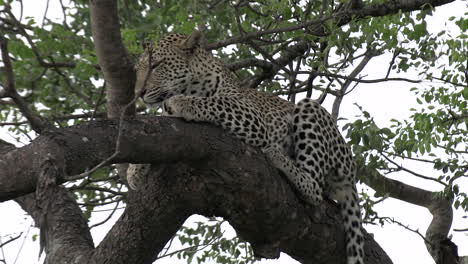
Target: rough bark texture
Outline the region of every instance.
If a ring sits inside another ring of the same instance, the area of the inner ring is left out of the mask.
[[[127,116],[131,116],[135,114],[135,106],[133,105],[126,107],[132,100],[134,96],[134,89],[136,76],[133,68],[133,64],[123,43],[120,30],[120,25],[117,8],[117,1],[113,0],[90,0],[90,15],[92,32],[97,56],[99,60],[99,64],[105,80],[107,84],[106,94],[107,100],[107,116],[110,118],[119,118],[123,110]],[[118,164],[117,167],[120,177],[124,180],[128,164]]]
[[[120,31],[120,26],[117,9],[117,5],[115,0],[90,0],[90,6],[91,26],[97,55],[101,69],[107,84],[107,96],[108,118],[118,118],[124,106],[131,102],[134,94],[133,89],[135,81],[135,73],[133,69],[133,64],[130,59],[126,49],[123,44]],[[134,107],[127,112],[131,114],[134,113]]]
[[[269,165],[262,153],[234,139],[218,128],[205,124],[187,123],[176,119],[152,117],[143,117],[136,120],[126,121],[122,143],[122,153],[114,162],[128,162],[164,164],[164,170],[154,170],[146,187],[138,193],[129,192],[127,209],[100,245],[93,249],[89,237],[89,232],[77,207],[64,188],[51,185],[45,188],[50,199],[47,207],[46,221],[41,220],[42,214],[35,211],[43,209],[31,205],[31,196],[19,200],[24,208],[40,223],[47,225],[46,243],[47,263],[59,263],[54,261],[73,258],[78,263],[151,263],[157,254],[175,233],[186,218],[195,213],[208,216],[221,216],[228,220],[242,238],[251,243],[256,253],[268,257],[277,257],[280,251],[287,253],[303,263],[344,263],[344,239],[341,219],[336,205],[325,202],[320,206],[313,208],[298,200],[291,186]],[[27,146],[7,152],[0,166],[0,200],[5,201],[36,190],[37,174],[55,168],[59,176],[61,170],[67,174],[74,174],[94,165],[113,153],[118,125],[115,121],[97,121],[89,124],[63,129],[56,133],[41,136]],[[388,257],[370,235],[366,234],[366,263],[392,263]],[[11,167],[24,168],[17,171]]]
[[[15,199],[23,209],[31,215],[40,229],[41,247],[44,246],[46,255],[46,264],[63,263],[86,263],[86,260],[94,248],[93,242],[86,220],[72,195],[68,190],[61,186],[56,185],[49,188],[43,194],[46,196],[41,201],[46,207],[42,208],[38,206],[40,203],[37,195],[34,193]]]

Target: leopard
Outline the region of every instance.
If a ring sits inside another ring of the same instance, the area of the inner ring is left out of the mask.
[[[310,98],[304,98],[296,104],[274,95],[251,88],[241,87],[239,79],[223,62],[212,55],[203,45],[203,34],[196,30],[190,35],[174,33],[165,36],[146,48],[135,65],[135,70],[137,76],[135,90],[140,92],[143,102],[151,107],[162,108],[162,115],[181,118],[187,121],[211,123],[227,131],[233,136],[262,151],[269,162],[283,174],[295,188],[301,200],[308,204],[319,205],[325,197],[337,201],[344,222],[347,264],[364,264],[364,247],[360,209],[355,177],[356,169],[351,150],[341,135],[334,119],[320,103]],[[150,169],[150,164],[131,164],[127,173],[130,189],[138,189],[144,182],[144,175]]]

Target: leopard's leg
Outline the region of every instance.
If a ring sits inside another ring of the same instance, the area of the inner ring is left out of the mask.
[[[303,99],[295,107],[293,117],[293,130],[295,153],[295,158],[297,165],[310,173],[310,174],[314,175],[314,179],[319,182],[320,186],[324,188],[324,176],[330,169],[328,162],[329,156],[328,157],[329,139],[328,133],[324,127],[320,117],[321,113],[316,109],[316,103],[309,99]]]
[[[283,153],[281,144],[277,144],[270,141],[269,131],[276,128],[267,129],[265,122],[267,118],[265,114],[257,111],[255,106],[250,102],[240,99],[226,96],[206,97],[176,96],[169,99],[164,102],[164,108],[169,116],[181,117],[187,120],[211,122],[221,126],[238,138],[251,145],[262,149],[276,168],[280,169],[297,188],[304,197],[306,201],[315,204],[319,203],[322,199],[321,188],[312,175],[299,167],[288,157]]]
[[[146,182],[146,177],[150,170],[151,164],[129,164],[129,166],[127,170],[127,180],[129,187],[133,190],[137,190],[141,188]]]
[[[187,96],[175,96],[170,98],[163,103],[164,110],[167,116],[181,117],[188,121],[198,121],[209,122],[218,125],[238,138],[251,145],[257,147],[265,147],[268,142],[266,134],[267,133],[263,113],[257,112],[255,107],[251,102],[237,98],[229,96],[197,97]]]
[[[288,179],[295,187],[299,192],[304,200],[310,204],[317,205],[321,203],[322,199],[322,189],[312,175],[303,169],[297,166],[297,164],[282,152],[279,147],[274,145],[263,149],[263,151],[270,161],[274,166],[285,174]]]
[[[303,99],[297,105],[294,112],[293,129],[296,151],[296,161],[299,166],[313,173],[322,171],[322,175],[327,176],[318,179],[322,185],[326,187],[327,195],[338,202],[343,219],[346,236],[347,264],[363,264],[363,237],[361,229],[361,220],[359,202],[354,180],[355,168],[352,158],[351,150],[346,145],[346,143],[335,126],[333,118],[316,102],[310,99]]]
[[[329,168],[327,168],[326,161],[328,159],[325,148],[327,148],[325,139],[320,134],[322,133],[321,128],[313,119],[316,118],[314,112],[307,109],[310,105],[304,105],[301,100],[295,107],[292,118],[292,129],[291,133],[293,137],[294,147],[294,154],[295,164],[300,170],[304,176],[301,176],[299,189],[308,188],[317,196],[320,196],[320,200],[323,200],[324,189],[324,175]]]

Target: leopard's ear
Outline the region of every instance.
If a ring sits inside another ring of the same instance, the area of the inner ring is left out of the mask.
[[[194,30],[190,36],[185,40],[181,43],[180,48],[185,51],[192,53],[196,48],[201,46],[201,42],[203,37],[203,35],[200,31],[196,30]]]

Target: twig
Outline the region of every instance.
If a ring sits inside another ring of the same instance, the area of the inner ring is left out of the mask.
[[[93,212],[108,212],[114,210],[112,209],[104,209],[100,210],[93,210]],[[117,208],[117,210],[121,210],[127,208],[124,206]]]
[[[89,190],[93,191],[106,192],[112,194],[116,196],[123,195],[125,195],[125,193],[123,192],[111,190],[111,189],[94,186],[83,186],[85,187],[79,186],[75,186],[77,187],[70,187],[69,190],[77,191],[84,190]]]
[[[440,77],[433,77],[431,78],[444,82],[442,83],[447,83],[451,84],[455,86],[462,87],[468,87],[468,85],[463,84],[461,83],[457,83],[444,79]]]
[[[133,100],[124,107],[121,113],[119,121],[118,134],[116,144],[115,151],[111,156],[104,160],[100,163],[90,170],[89,170],[77,175],[63,177],[67,181],[71,181],[81,179],[86,177],[100,168],[106,165],[111,163],[112,160],[120,154],[120,149],[121,139],[123,127],[123,120],[125,116],[125,114],[129,107],[135,103],[141,95],[141,91],[139,94],[135,96]]]
[[[144,93],[151,73],[152,67],[153,66],[151,60],[153,56],[149,56],[148,61],[148,69],[142,87],[137,93],[131,102],[126,105],[123,109],[120,114],[118,129],[118,133],[117,137],[115,150],[113,154],[90,170],[89,170],[77,175],[63,177],[66,181],[70,181],[84,178],[98,169],[105,165],[110,164],[112,160],[120,154],[120,150],[121,140],[123,128],[123,122],[125,114],[129,107],[133,105]],[[162,64],[162,61],[158,62]]]
[[[221,3],[225,1],[223,0],[216,0],[218,1],[214,1],[214,3],[208,4],[208,10],[210,10],[214,8]]]
[[[392,68],[394,64],[396,59],[400,53],[399,49],[396,49],[394,53],[391,61],[388,68],[385,78],[388,78],[391,71],[391,67]]]
[[[390,159],[389,157],[382,153],[380,153],[386,160],[395,166],[396,166],[398,170],[407,172],[417,177],[427,180],[434,181],[446,187],[447,186],[448,186],[447,184],[436,179],[417,173],[402,166],[397,164],[397,163]]]
[[[124,199],[120,197],[114,200],[112,200],[113,197],[107,197],[105,198],[96,200],[90,201],[92,202],[81,203],[77,203],[78,205],[83,206],[94,206],[94,207],[98,206],[102,206],[115,203],[116,202],[123,200]],[[98,201],[102,201],[109,200],[107,199],[112,199],[110,200],[111,201],[99,203]]]
[[[25,242],[27,238],[31,228],[31,225],[29,225],[28,229],[25,235],[22,243],[18,251],[14,261],[13,264],[16,264],[17,261],[23,248]]]
[[[160,253],[160,256],[163,256],[167,254],[169,250],[172,245],[173,242],[175,238],[175,236],[173,236],[169,241],[167,244]],[[163,250],[165,250],[164,253],[163,252],[162,254]]]
[[[63,24],[66,29],[70,29],[69,28],[67,21],[66,8],[64,5],[62,0],[59,0],[59,2],[61,6],[63,18]]]
[[[44,27],[45,22],[49,8],[50,0],[47,0],[46,7],[44,13],[42,22],[41,27]]]
[[[24,8],[23,3],[23,1],[22,0],[18,1],[20,2],[20,14],[19,21],[21,21],[23,17]]]
[[[273,64],[280,69],[281,69],[286,72],[286,73],[291,74],[289,70],[285,67],[279,64],[271,55],[258,45],[254,42],[251,40],[250,39],[247,43],[255,50],[260,53],[263,57],[267,59]]]
[[[422,162],[428,163],[432,163],[432,164],[436,162],[431,160],[426,159],[410,157],[401,155],[396,153],[391,153],[386,151],[382,151],[382,153],[386,153],[385,154],[399,157],[403,159],[408,159],[417,161]]]
[[[165,257],[172,256],[178,253],[185,251],[189,251],[193,252],[202,250],[207,247],[213,245],[214,245],[216,240],[219,240],[219,237],[213,237],[213,238],[204,244],[191,246],[174,251],[173,252],[158,256],[156,259],[156,260],[161,259]]]
[[[107,82],[104,82],[104,83],[99,96],[97,101],[96,102],[94,109],[91,116],[91,120],[93,120],[97,113],[98,108],[100,105],[101,101],[104,97],[104,91],[106,90],[106,86]]]
[[[335,120],[337,120],[339,115],[339,109],[344,96],[348,88],[352,82],[353,81],[349,79],[348,78],[342,86],[340,92],[340,96],[336,97],[333,103],[332,112],[332,116],[333,116]],[[372,58],[378,55],[379,54],[375,54],[375,52],[371,50],[367,50],[364,57],[355,69],[350,73],[350,77],[354,79],[355,79],[357,75],[361,72]]]
[[[380,219],[386,220],[387,222],[396,224],[402,227],[407,230],[412,232],[418,235],[428,244],[432,244],[427,238],[418,231],[420,230],[410,228],[409,225],[406,225],[398,221],[393,218],[389,217],[383,217]]]
[[[116,202],[116,205],[112,211],[108,216],[107,218],[102,221],[98,223],[94,224],[89,227],[89,229],[91,229],[98,226],[103,224],[107,222],[114,214],[116,212],[121,201],[120,200]]]
[[[29,122],[33,130],[40,134],[44,129],[53,129],[54,127],[50,124],[44,120],[38,115],[31,110],[25,100],[18,94],[16,90],[14,76],[12,66],[9,55],[8,46],[8,41],[6,38],[0,37],[0,47],[2,54],[2,58],[4,65],[4,70],[6,77],[4,83],[4,91],[5,95],[11,98],[15,103],[26,118]]]
[[[14,237],[12,237],[5,242],[4,242],[0,244],[0,248],[1,248],[10,243],[18,239],[22,236],[23,232],[21,232],[18,236]]]
[[[323,72],[319,72],[301,71],[296,72],[299,74],[308,74],[312,73],[317,75],[318,76],[337,78],[349,81],[352,81],[360,83],[376,83],[390,81],[402,81],[412,83],[420,83],[423,81],[421,80],[416,80],[405,78],[398,77],[394,78],[382,78],[366,80],[354,77],[336,74]]]
[[[297,74],[291,74],[289,75],[290,79],[289,83],[289,89],[290,93],[288,95],[288,100],[294,103],[295,103],[296,97],[296,93],[293,93],[294,88],[295,90],[297,79]],[[299,58],[297,61],[295,69],[293,71],[294,73],[298,71],[300,68],[302,61],[302,57],[299,57]],[[292,64],[292,62],[290,63]],[[292,69],[292,65],[291,66]]]

